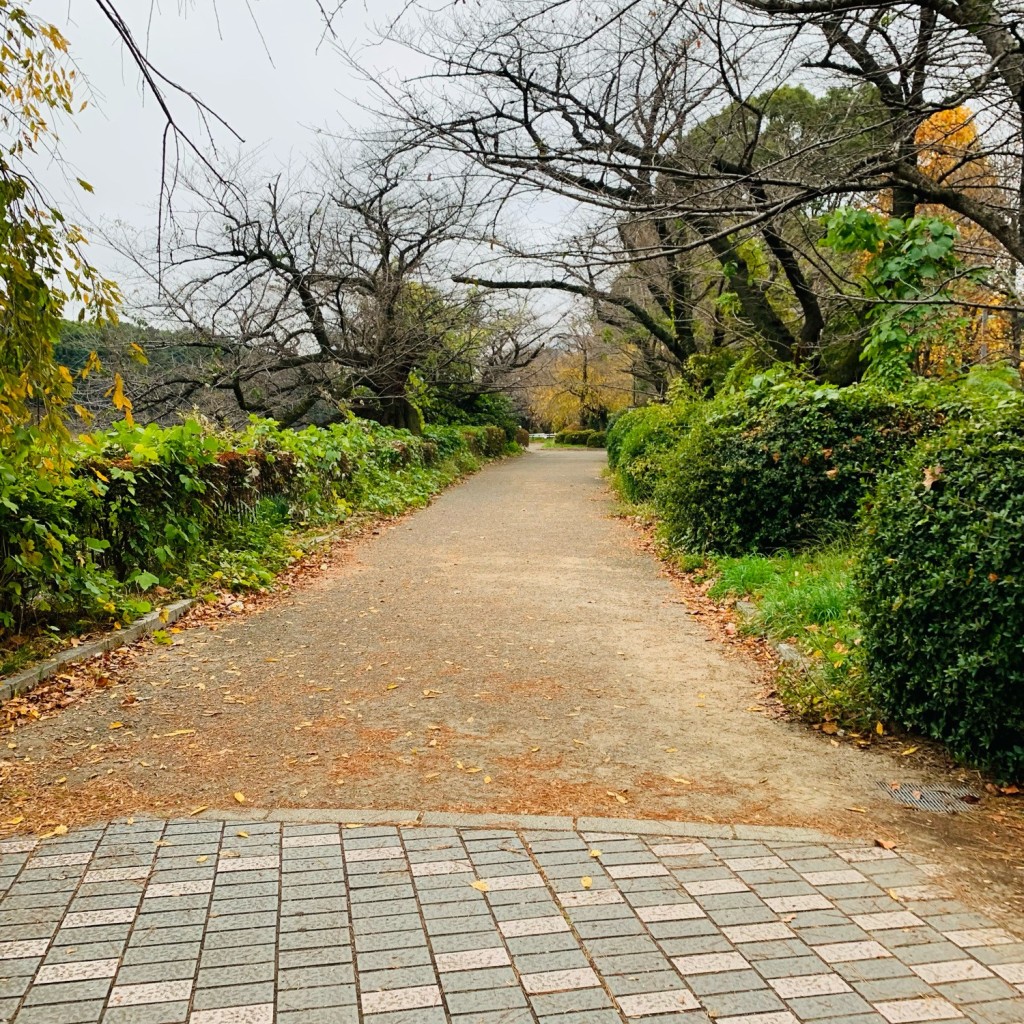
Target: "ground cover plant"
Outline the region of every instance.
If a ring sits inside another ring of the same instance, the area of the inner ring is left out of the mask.
[[[193,418],[173,427],[120,423],[81,437],[65,449],[62,473],[18,467],[10,460],[0,460],[0,643],[8,668],[37,648],[25,640],[78,627],[126,620],[150,610],[158,595],[199,593],[206,589],[241,589],[268,586],[276,573],[301,552],[301,534],[365,515],[393,515],[422,504],[456,477],[516,448],[502,429],[486,426],[428,428],[420,435],[355,418],[326,427],[282,428],[270,421],[255,419],[242,431],[223,430]]]

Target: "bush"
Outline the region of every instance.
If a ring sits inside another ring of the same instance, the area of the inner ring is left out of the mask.
[[[590,435],[586,442],[586,447],[598,449],[604,448],[606,443],[606,433],[603,431],[593,431]]]
[[[528,430],[522,427],[517,427],[515,431],[514,440],[517,445],[524,449],[529,447],[530,441],[530,434]]]
[[[596,431],[588,429],[573,429],[558,432],[555,436],[555,443],[559,445],[585,446]]]
[[[859,574],[868,669],[884,708],[895,721],[945,742],[954,753],[1011,780],[1024,778],[1024,414],[1012,410],[989,422],[961,424],[926,442],[905,467],[883,482],[866,520],[867,542]]]
[[[714,551],[735,556],[755,551],[769,553],[833,536],[851,528],[865,495],[887,469],[899,462],[914,441],[941,418],[936,412],[872,386],[854,385],[842,390],[785,379],[781,384],[752,389],[708,406],[704,418],[696,419],[680,443],[658,461],[664,475],[656,489],[656,504],[671,543],[692,551]]]
[[[254,420],[243,432],[216,432],[193,420],[171,428],[118,425],[83,439],[68,451],[69,471],[63,474],[35,472],[0,460],[0,634],[33,623],[61,624],[132,617],[151,608],[145,593],[158,584],[183,593],[213,578],[220,586],[264,586],[293,555],[295,544],[287,542],[287,528],[343,520],[356,510],[389,515],[422,503],[458,473],[476,466],[478,457],[502,455],[506,448],[505,430],[496,427],[434,428],[420,436],[356,419],[328,426],[285,431],[269,421]]]
[[[669,404],[657,404],[630,410],[620,416],[608,431],[607,442],[609,466],[616,470],[616,479],[626,499],[633,502],[643,502],[651,499],[659,481],[664,474],[663,457],[683,438],[701,409],[697,402],[680,401]]]

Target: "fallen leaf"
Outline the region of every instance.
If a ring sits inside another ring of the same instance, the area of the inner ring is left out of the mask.
[[[244,794],[240,791],[236,791],[233,795],[233,799],[239,804],[243,804],[246,802],[246,798]]]
[[[879,721],[876,725],[875,732],[879,735],[884,735],[885,731],[883,723]]]
[[[68,827],[63,825],[59,825],[49,832],[39,836],[39,840],[43,840],[67,834],[68,832]]]
[[[589,856],[592,858],[597,859],[601,857],[602,853],[603,852],[599,849],[594,848],[589,851]]]
[[[194,735],[196,731],[195,729],[180,729],[155,737],[158,738],[168,738],[187,735]]]
[[[919,748],[917,746],[913,746],[907,748],[901,752],[901,756],[908,756],[916,752]]]
[[[847,810],[857,813],[863,814],[867,814],[867,809],[862,807],[848,807]]]
[[[583,889],[588,890],[592,887],[593,881],[590,876],[583,876],[580,881]]]
[[[483,893],[489,892],[489,886],[486,881],[480,880],[476,880],[471,883],[471,887]]]
[[[825,721],[821,727],[821,732],[822,732],[828,735],[835,735],[838,731],[838,724],[833,721]]]
[[[614,798],[618,802],[622,804],[627,804],[628,800],[623,794],[613,791],[606,791],[606,795]]]
[[[192,809],[189,813],[190,816],[194,816],[200,814],[208,809],[208,805],[204,805]]]
[[[898,843],[892,841],[877,838],[873,841],[875,846],[889,851],[896,849]]]
[[[687,785],[692,785],[691,781],[685,778],[681,777],[671,777],[671,781],[678,784]]]
[[[487,775],[485,775],[483,780],[485,784],[489,784],[493,781],[491,776]]]
[[[196,864],[203,864],[207,862],[209,858],[207,854],[196,858]]]
[[[109,729],[113,730],[120,729],[124,727],[124,723],[119,721],[109,723]]]
[[[249,832],[240,830],[236,833],[238,837],[243,838],[249,838]]]

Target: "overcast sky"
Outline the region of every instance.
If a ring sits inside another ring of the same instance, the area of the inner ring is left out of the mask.
[[[313,129],[326,127],[336,132],[367,125],[368,115],[358,105],[369,97],[367,87],[346,65],[329,41],[322,41],[323,23],[314,0],[152,0],[123,0],[117,5],[161,72],[195,92],[244,138],[246,148],[264,147],[268,163],[279,163],[310,150],[314,144]],[[152,217],[158,197],[163,119],[152,98],[144,99],[137,69],[125,56],[121,42],[92,0],[33,0],[32,11],[59,26],[69,39],[73,56],[96,96],[92,106],[60,130],[62,151],[74,170],[96,188],[91,197],[69,187],[53,166],[45,179],[61,201],[77,203],[85,220],[123,219],[141,225]],[[375,47],[373,27],[398,10],[403,0],[349,0],[335,23],[335,31],[350,49],[358,50],[363,65],[386,70],[410,58],[404,50]],[[196,120],[186,101],[176,103],[184,124],[194,129]]]

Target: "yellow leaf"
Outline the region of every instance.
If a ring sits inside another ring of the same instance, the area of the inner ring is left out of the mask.
[[[236,791],[233,795],[234,800],[239,804],[243,804],[246,802],[246,798],[244,794],[240,791]]]
[[[119,729],[124,727],[123,723],[119,721],[110,722],[109,729]]]
[[[249,833],[245,831],[240,830],[236,833],[239,838],[249,838]]]
[[[600,858],[602,854],[602,850],[594,848],[589,851],[589,856],[595,859]]]
[[[12,826],[16,826],[20,824],[24,821],[24,816],[17,816],[17,817],[7,820],[5,824]]]
[[[188,735],[194,735],[196,731],[195,729],[179,729],[157,737],[158,738],[167,738]]]
[[[208,805],[203,805],[192,809],[189,813],[190,816],[194,816],[200,814],[208,809]]]
[[[885,731],[883,723],[879,721],[876,725],[875,731],[879,735],[884,735]]]
[[[480,880],[476,880],[471,883],[471,887],[483,893],[489,892],[489,886],[486,881]]]
[[[485,784],[489,784],[493,781],[491,776],[487,775],[485,775],[483,780]]]
[[[196,858],[196,864],[203,864],[207,862],[209,858],[207,854]]]
[[[593,881],[590,876],[583,876],[580,881],[583,889],[588,890],[592,887]]]
[[[906,749],[901,752],[901,756],[908,756],[916,752],[919,748],[917,746],[913,746]]]

